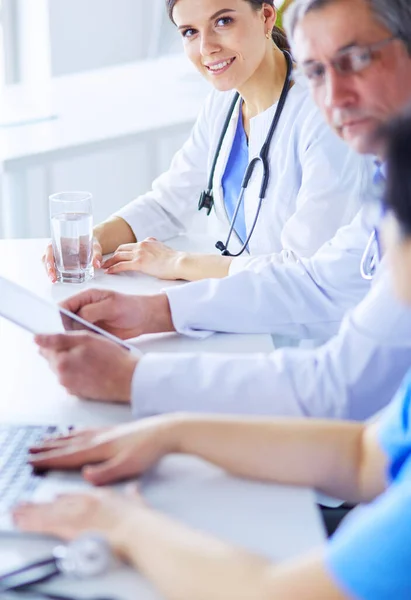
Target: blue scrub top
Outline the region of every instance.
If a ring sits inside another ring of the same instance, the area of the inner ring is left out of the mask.
[[[326,565],[331,575],[341,590],[351,597],[361,600],[411,600],[411,374],[409,373],[396,397],[383,417],[379,427],[379,437],[381,445],[389,458],[389,476],[390,485],[387,491],[369,505],[354,512],[331,540],[326,556]]]
[[[236,132],[231,151],[222,180],[222,184],[225,204],[228,216],[231,222],[237,205],[245,172],[247,168],[249,160],[249,152],[247,139],[243,124],[242,116],[241,103]],[[235,223],[235,231],[243,243],[247,237],[244,208],[244,204],[242,201]]]

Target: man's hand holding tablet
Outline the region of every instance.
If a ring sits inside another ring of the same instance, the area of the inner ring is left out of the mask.
[[[168,304],[166,295],[161,294],[154,297],[125,295],[103,290],[87,290],[66,301],[60,306],[51,303],[8,280],[0,277],[0,315],[33,333],[42,355],[49,363],[51,368],[57,375],[61,384],[72,394],[94,400],[121,402],[129,402],[131,398],[131,386],[133,374],[140,358],[139,351],[123,340],[135,337],[145,332],[145,327],[160,308],[159,302]]]
[[[131,402],[131,385],[134,371],[138,364],[139,357],[106,338],[90,332],[77,331],[65,334],[43,335],[35,335],[35,341],[40,348],[40,353],[48,362],[51,368],[58,378],[60,383],[71,394],[92,400],[126,403]]]
[[[174,331],[172,324],[167,297],[164,293],[151,296],[140,296],[123,294],[108,290],[90,289],[82,292],[61,303],[62,308],[75,314],[84,320],[123,340],[137,337],[145,333],[152,333],[168,331]],[[165,328],[164,318],[157,326],[158,316],[163,314],[168,307],[169,319],[169,326]]]

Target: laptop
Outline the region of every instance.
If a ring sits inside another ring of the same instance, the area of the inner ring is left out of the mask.
[[[49,473],[36,473],[28,463],[29,448],[41,442],[44,438],[60,434],[67,433],[68,429],[55,426],[5,425],[0,424],[0,531],[12,531],[14,528],[10,512],[14,506],[24,501],[45,501],[52,500],[57,494],[83,490],[90,487],[79,474],[55,472]]]
[[[9,510],[18,503],[25,500],[38,501],[46,501],[51,499],[58,493],[69,492],[91,487],[78,474],[54,472],[46,475],[35,473],[27,462],[29,448],[47,437],[66,434],[68,429],[49,425],[41,426],[0,424],[0,530],[5,531],[13,529]],[[26,289],[0,276],[0,317],[3,317],[34,334],[52,334],[82,329],[96,333],[112,341],[133,352],[139,352],[135,347],[96,326],[89,323],[78,316],[32,293]]]

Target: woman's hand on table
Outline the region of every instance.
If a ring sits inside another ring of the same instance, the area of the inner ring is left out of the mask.
[[[180,264],[183,257],[184,253],[172,249],[154,238],[148,238],[140,242],[120,245],[115,252],[112,257],[103,262],[102,267],[109,274],[115,274],[127,271],[135,271],[150,275],[160,279],[171,280],[183,279],[184,278],[180,268]]]
[[[125,494],[121,494],[108,490],[93,490],[89,493],[77,494],[62,494],[51,503],[24,503],[16,507],[13,512],[13,518],[16,525],[19,529],[29,532],[56,536],[66,541],[71,541],[86,533],[92,531],[103,535],[117,554],[123,555],[124,534],[127,530],[127,522],[133,514],[146,510],[144,501],[135,486],[130,486]]]
[[[129,271],[134,271],[146,274],[164,280],[181,280],[194,281],[209,278],[221,278],[228,275],[232,258],[213,254],[200,254],[178,251],[173,249],[152,237],[139,242],[120,245],[111,257],[103,261],[103,250],[100,242],[94,237],[93,244],[93,267],[98,268],[103,268],[107,274],[116,274]],[[49,278],[54,284],[57,280],[57,272],[52,244],[50,241],[42,258]]]
[[[47,360],[52,371],[56,374],[61,385],[71,394],[87,399],[111,402],[130,403],[131,399],[132,378],[139,359],[133,354],[116,343],[104,338],[97,334],[77,331],[66,334],[48,335],[37,335],[34,340],[40,348],[40,354]]]
[[[127,271],[135,271],[166,280],[180,280],[194,281],[207,278],[221,278],[228,275],[232,258],[213,254],[200,254],[177,251],[160,242],[154,238],[148,238],[141,242],[121,245],[112,256],[103,263],[102,267],[109,274],[115,274]]]
[[[178,430],[180,419],[175,416],[160,416],[146,419],[113,427],[90,429],[73,433],[67,436],[47,439],[37,446],[31,449],[30,463],[37,469],[43,470],[54,469],[83,469],[83,475],[92,485],[104,485],[123,480],[140,475],[152,467],[165,455],[175,451],[178,447]]]
[[[45,253],[42,258],[42,261],[46,269],[47,274],[50,280],[54,283],[57,281],[57,273],[55,260],[53,248],[51,241],[47,246]],[[95,237],[93,240],[93,265],[96,269],[100,268],[103,258],[102,249],[101,245]]]

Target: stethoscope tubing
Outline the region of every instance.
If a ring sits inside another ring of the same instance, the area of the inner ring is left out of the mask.
[[[360,268],[360,272],[363,279],[371,282],[374,278],[376,269],[378,265],[381,260],[379,245],[379,237],[377,229],[374,229],[371,234],[361,259]],[[375,252],[375,247],[377,247],[377,252]]]
[[[256,226],[266,194],[270,177],[270,170],[268,158],[270,146],[280,118],[283,111],[290,87],[291,76],[293,65],[291,56],[288,52],[284,51],[287,63],[287,73],[275,115],[268,134],[258,156],[254,157],[249,164],[244,175],[240,193],[233,216],[231,221],[226,243],[217,242],[216,247],[221,250],[224,256],[238,257],[243,254],[247,248]],[[259,194],[259,199],[256,214],[250,231],[240,250],[233,254],[228,251],[228,246],[235,228],[235,225],[240,208],[243,201],[244,195],[256,166],[260,161],[263,169],[263,176]]]
[[[36,583],[50,578],[60,573],[54,558],[48,558],[46,559],[37,561],[24,566],[4,574],[0,578],[0,588],[12,590],[27,585],[27,582],[17,583],[8,587],[3,583],[11,579],[34,572],[41,568],[49,566],[53,568],[41,578],[36,579]]]

